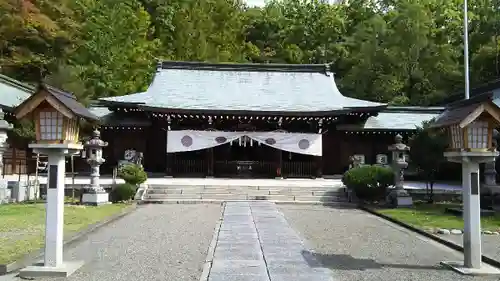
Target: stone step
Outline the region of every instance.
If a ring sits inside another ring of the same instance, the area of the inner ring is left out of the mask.
[[[312,192],[302,191],[298,192],[286,191],[276,192],[260,190],[240,190],[236,191],[220,190],[206,190],[202,191],[196,190],[152,190],[148,189],[146,195],[170,196],[174,196],[178,195],[184,197],[188,197],[190,196],[195,197],[202,196],[223,195],[244,195],[257,197],[258,196],[284,196],[307,197],[320,197],[345,196],[345,193],[341,192]]]
[[[347,197],[343,196],[295,196],[295,201],[314,201],[327,202],[331,202],[346,201],[347,199]]]
[[[228,194],[226,193],[220,194],[213,193],[205,194],[154,194],[147,193],[143,198],[150,200],[182,199],[206,199],[229,200],[259,200],[282,201],[308,201],[329,202],[333,202],[345,200],[345,196],[309,196],[303,195],[299,196],[291,195],[266,195],[244,194]]]
[[[291,191],[292,192],[299,192],[303,191],[312,192],[345,192],[345,188],[313,188],[303,187],[299,188],[295,187],[270,188],[260,188],[234,187],[223,187],[223,186],[215,188],[216,187],[205,188],[201,186],[172,187],[167,187],[149,186],[148,189],[151,190],[164,190],[181,191],[179,190],[194,191],[196,190],[201,191],[209,191],[213,190],[218,191],[222,190],[235,191],[241,191],[239,190],[249,191],[253,190],[260,191],[267,191],[275,193]]]
[[[202,199],[202,198],[201,194],[150,194],[149,192],[143,197],[146,199],[157,199],[161,200],[166,199]]]
[[[284,191],[300,191],[304,190],[311,191],[323,191],[344,190],[344,187],[340,186],[324,187],[313,187],[281,186],[232,186],[216,185],[212,186],[194,185],[186,185],[182,186],[176,185],[149,185],[148,188],[155,190],[165,190],[163,189],[172,190],[260,190],[277,191],[275,192]]]
[[[211,200],[209,199],[224,200],[247,200],[248,198],[249,197],[245,194],[220,194],[210,193],[208,194],[203,194],[201,195],[201,199],[206,199]]]
[[[248,200],[227,200],[205,199],[167,199],[163,200],[153,199],[146,199],[142,201],[141,200],[140,204],[221,204],[225,202],[251,202]],[[305,205],[330,205],[349,206],[353,206],[352,204],[345,201],[319,202],[321,201],[273,201],[277,204],[282,204]]]

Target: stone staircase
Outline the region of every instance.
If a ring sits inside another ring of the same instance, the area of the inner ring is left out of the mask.
[[[325,204],[347,202],[347,198],[344,187],[340,185],[332,186],[316,186],[312,187],[300,186],[237,186],[231,185],[227,186],[215,185],[178,185],[174,186],[160,185],[149,185],[142,196],[141,203],[187,203],[213,203],[229,201],[258,200],[265,200],[280,203],[313,204]]]

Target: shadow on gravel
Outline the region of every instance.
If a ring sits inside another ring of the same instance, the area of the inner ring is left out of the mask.
[[[378,263],[377,261],[370,259],[361,259],[355,258],[349,255],[323,254],[319,253],[315,253],[307,251],[302,251],[302,254],[311,267],[318,267],[318,262],[322,266],[330,269],[343,270],[365,270],[370,269],[393,268],[407,269],[418,270],[448,270],[440,265],[432,266],[420,265],[398,264]],[[316,259],[310,259],[311,256]]]

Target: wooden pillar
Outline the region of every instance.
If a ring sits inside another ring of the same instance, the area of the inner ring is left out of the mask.
[[[214,148],[212,147],[207,150],[207,177],[213,177],[214,175],[213,167],[214,165]],[[212,116],[209,116],[208,119],[208,130],[213,130],[214,126]]]
[[[322,156],[317,156],[315,157],[316,169],[316,178],[322,178],[323,174],[323,160]],[[323,128],[323,119],[319,119],[318,124],[318,134],[322,134]],[[324,150],[323,148],[322,155],[324,154]],[[322,146],[324,149],[324,142]],[[322,141],[323,143],[323,139],[322,137]]]
[[[322,178],[323,174],[323,161],[322,156],[315,156],[316,175],[314,176],[317,178]]]
[[[207,177],[213,177],[214,175],[214,147],[207,149]]]
[[[275,150],[277,151],[276,153],[278,158],[276,164],[276,178],[283,178],[283,162],[282,151],[278,149]]]
[[[167,147],[165,151],[166,151],[165,158],[165,170],[166,176],[170,177],[172,176],[171,165],[171,152],[170,154],[167,150],[168,146],[168,130],[165,131],[165,136],[164,136],[166,140],[165,143],[166,147]]]
[[[171,177],[173,176],[172,173],[171,165],[172,163],[171,159],[172,154],[168,152],[168,133],[171,129],[171,118],[169,114],[167,117],[167,130],[165,130],[165,136],[164,134],[165,140],[165,165],[165,172],[167,177]]]

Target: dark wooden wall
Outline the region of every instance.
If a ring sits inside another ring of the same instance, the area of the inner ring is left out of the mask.
[[[101,173],[105,173],[109,174],[112,173],[113,168],[117,166],[118,162],[123,159],[125,150],[129,149],[133,149],[139,152],[143,152],[146,159],[146,150],[149,130],[147,129],[137,130],[123,129],[124,130],[116,129],[114,130],[104,130],[100,133],[103,140],[108,142],[108,147],[104,148],[103,153],[103,157],[106,161],[101,168]]]
[[[368,164],[374,164],[376,161],[376,154],[384,154],[388,155],[390,161],[390,154],[388,150],[388,146],[394,143],[395,134],[383,132],[378,133],[363,133],[339,131],[333,130],[323,135],[323,173],[326,175],[342,174],[347,170],[350,163],[349,161],[349,157],[356,154],[361,154],[365,155],[365,162]],[[404,140],[406,143],[407,139]]]

